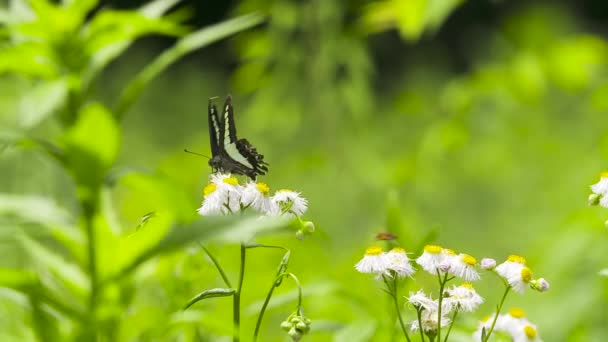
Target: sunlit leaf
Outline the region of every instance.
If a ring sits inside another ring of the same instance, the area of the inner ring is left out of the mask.
[[[21,102],[21,114],[19,117],[21,126],[27,128],[32,127],[44,120],[47,117],[53,113],[64,104],[67,94],[67,82],[63,79],[58,79],[58,80],[47,82],[43,82],[34,87],[23,99]]]
[[[185,305],[184,310],[187,309],[194,304],[205,299],[212,298],[221,297],[225,297],[234,295],[235,291],[234,289],[222,288],[213,288],[215,289],[206,290],[197,295],[193,298]]]
[[[183,56],[187,54],[210,44],[214,42],[239,32],[257,25],[261,23],[263,19],[262,15],[254,14],[251,14],[239,17],[208,27],[202,29],[187,35],[181,39],[171,48],[166,50],[152,62],[145,67],[127,86],[122,93],[116,107],[116,114],[120,119],[128,109],[135,101],[148,83],[168,67]]]
[[[106,171],[112,164],[118,153],[120,134],[120,130],[111,113],[102,105],[98,103],[92,103],[83,108],[74,126],[69,129],[63,140],[65,146],[66,156],[71,170],[78,180],[80,184],[87,184],[92,187],[100,184]]]

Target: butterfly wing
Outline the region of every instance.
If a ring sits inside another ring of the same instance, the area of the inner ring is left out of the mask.
[[[208,107],[208,122],[209,130],[210,142],[212,157],[218,156],[220,152],[220,148],[223,148],[223,133],[218,114],[217,109],[211,98],[210,97]]]
[[[226,99],[223,109],[222,121],[223,135],[223,148],[227,156],[244,167],[254,172],[255,168],[254,165],[240,152],[237,146],[238,140],[236,134],[236,128],[234,120],[234,112],[231,101],[230,94]]]

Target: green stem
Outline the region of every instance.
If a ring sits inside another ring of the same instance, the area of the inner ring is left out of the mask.
[[[488,342],[489,338],[492,333],[503,305],[508,294],[511,288],[511,286],[507,284],[506,289],[502,297],[500,302],[497,307],[496,313],[493,320],[492,324],[486,335],[485,340],[484,338],[483,342]]]
[[[87,240],[87,246],[86,246],[88,262],[88,272],[90,279],[91,285],[88,304],[88,316],[90,324],[87,329],[93,340],[97,340],[98,336],[97,323],[97,309],[99,290],[98,268],[97,266],[96,237],[94,225],[93,221],[96,208],[95,200],[91,200],[83,199],[81,203],[83,208],[85,229]]]
[[[421,316],[423,308],[418,308],[417,310],[417,314],[419,329],[421,340],[423,342],[425,341],[423,328]]]
[[[296,276],[292,273],[286,273],[285,275],[292,278],[296,284],[296,285],[298,289],[298,304],[297,309],[298,315],[302,316],[302,297],[303,297],[301,284]]]
[[[238,286],[234,294],[233,299],[233,330],[234,328],[233,342],[240,342],[240,297],[244,278],[245,266],[246,247],[244,243],[241,243],[240,250],[240,268],[238,282]]]
[[[448,276],[447,272],[442,280],[439,270],[437,270],[437,274],[440,285],[438,304],[438,320],[437,337],[437,341],[441,342],[441,328],[442,308],[443,294],[445,286],[448,280]]]
[[[199,242],[199,245],[211,260],[220,274],[227,287],[232,288],[232,286],[226,274],[221,266],[218,261],[203,244]]]
[[[387,278],[385,275],[384,278],[385,282],[392,296],[400,326],[405,337],[408,342],[411,341],[407,332],[407,329],[403,320],[400,309],[398,301],[397,286],[397,275],[394,273],[392,278],[393,282],[392,284],[389,283]]]
[[[253,337],[253,342],[257,341],[258,335],[259,335],[259,331],[261,327],[261,323],[266,309],[269,302],[276,287],[275,285],[278,280],[284,276],[285,275],[280,275],[282,276],[277,277],[273,283],[266,297],[259,314],[257,319]]]
[[[452,315],[452,320],[449,327],[445,337],[444,342],[447,342],[451,331],[455,321],[458,313],[459,311],[459,307],[457,307],[454,312],[453,317]]]

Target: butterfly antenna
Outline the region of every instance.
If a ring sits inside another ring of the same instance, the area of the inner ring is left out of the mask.
[[[195,152],[191,151],[187,149],[184,149],[184,152],[199,156],[209,159],[211,159],[211,158],[205,155]]]

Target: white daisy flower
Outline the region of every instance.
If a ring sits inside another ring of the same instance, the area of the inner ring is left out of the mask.
[[[229,174],[223,174],[217,173],[211,175],[209,184],[203,189],[204,199],[202,204],[198,211],[199,215],[207,216],[227,214],[238,212],[241,208],[240,202],[242,187],[238,184],[238,180]]]
[[[306,199],[300,196],[299,192],[283,189],[277,191],[271,199],[272,206],[270,215],[277,216],[285,213],[300,216],[304,214],[308,208],[308,203]]]
[[[402,278],[410,276],[414,274],[415,270],[411,264],[410,265],[410,260],[407,255],[405,249],[397,247],[388,252],[383,255],[385,259],[387,271],[394,271],[399,278]]]
[[[364,257],[354,266],[356,270],[361,273],[371,274],[375,274],[379,277],[387,272],[387,265],[382,248],[377,246],[367,247]]]
[[[484,299],[478,294],[470,283],[465,283],[459,286],[455,286],[445,291],[448,293],[448,297],[444,298],[442,302],[442,311],[444,302],[448,312],[453,310],[458,309],[465,312],[471,312],[475,310],[480,305],[484,302]]]
[[[267,214],[271,213],[272,209],[272,202],[269,196],[269,188],[267,184],[260,182],[259,183],[253,182],[248,182],[243,188],[241,198],[241,203],[246,207],[250,207],[255,210],[263,214]]]
[[[544,278],[540,278],[538,279],[533,280],[530,282],[530,286],[531,288],[540,292],[545,292],[549,290],[550,288],[550,284]]]
[[[480,322],[477,329],[473,334],[473,341],[477,342],[481,342],[482,340],[482,333],[485,328],[486,333],[488,333],[490,328],[491,327],[494,316],[491,316],[481,321]],[[496,326],[494,330],[495,332],[496,330]],[[498,319],[497,322],[498,324]]]
[[[496,264],[496,260],[491,258],[483,258],[480,263],[481,268],[485,270],[490,270],[495,268],[497,263]]]
[[[532,324],[528,322],[527,324],[523,324],[513,329],[511,333],[512,341],[515,342],[542,342],[542,339],[539,337],[536,325]]]
[[[433,245],[427,245],[424,247],[424,251],[422,255],[416,259],[416,263],[417,263],[426,271],[433,275],[437,275],[437,271],[440,270],[440,266],[446,258],[445,254],[443,252],[443,248],[439,246]]]
[[[468,282],[475,281],[480,279],[479,275],[475,268],[477,262],[475,258],[469,255],[462,253],[454,257],[450,257],[451,265],[449,272],[450,273],[455,276],[463,279]]]
[[[599,195],[604,196],[608,194],[608,172],[602,172],[600,175],[600,180],[596,183],[590,186],[591,191],[595,194]]]
[[[507,260],[495,268],[496,273],[505,279],[514,291],[522,295],[532,279],[532,273],[531,269],[525,266],[525,260],[523,257],[515,255],[510,255]]]
[[[435,310],[428,310],[424,309],[421,313],[421,320],[422,330],[427,333],[437,331],[438,327],[438,312]],[[417,331],[420,329],[420,325],[417,319],[412,321],[410,327],[411,331]],[[441,320],[441,326],[444,327],[448,326],[452,321],[447,317],[442,315]]]
[[[416,309],[421,308],[431,311],[436,311],[438,307],[438,301],[433,299],[425,294],[421,289],[415,293],[410,291],[410,295],[407,299],[408,303],[414,306]]]

